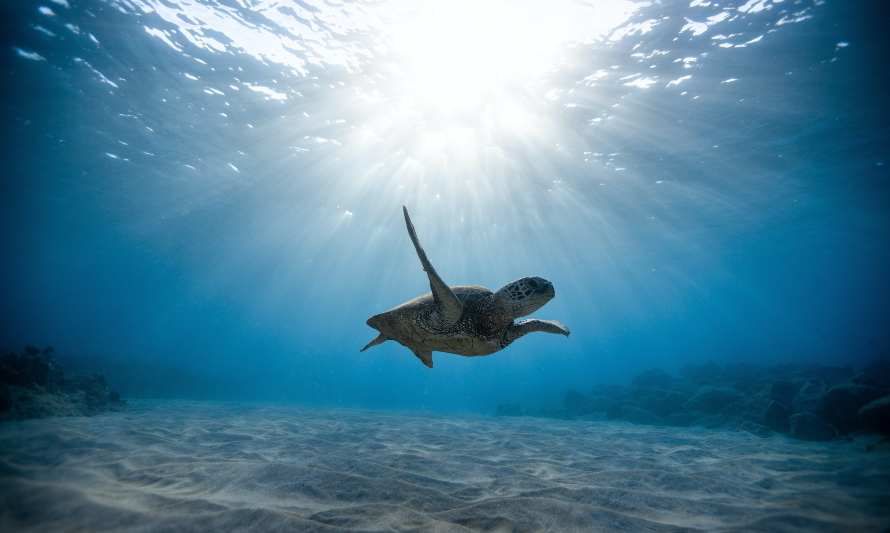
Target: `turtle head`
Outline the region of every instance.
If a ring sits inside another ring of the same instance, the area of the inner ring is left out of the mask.
[[[551,282],[539,277],[525,277],[507,284],[495,293],[494,297],[497,306],[513,319],[531,314],[543,306],[555,296],[555,291]]]

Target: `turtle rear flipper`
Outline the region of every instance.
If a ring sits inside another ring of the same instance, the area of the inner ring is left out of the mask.
[[[359,352],[363,352],[367,349],[382,343],[390,339],[381,333],[362,348]]]

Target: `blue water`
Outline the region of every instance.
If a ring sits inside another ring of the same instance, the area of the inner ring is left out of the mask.
[[[890,265],[888,103],[885,79],[887,7],[881,2],[781,0],[663,2],[450,4],[438,7],[407,2],[69,0],[23,1],[2,4],[3,171],[0,196],[2,345],[51,344],[71,365],[102,370],[125,397],[245,399],[320,405],[490,412],[499,402],[556,400],[569,387],[624,381],[637,370],[707,361],[860,363],[890,350],[886,309]],[[401,221],[401,205],[408,205],[427,253],[447,283],[499,287],[520,276],[541,275],[554,283],[557,297],[534,316],[562,320],[572,336],[530,335],[489,358],[438,355],[431,371],[395,342],[357,352],[374,334],[365,319],[429,289]]]

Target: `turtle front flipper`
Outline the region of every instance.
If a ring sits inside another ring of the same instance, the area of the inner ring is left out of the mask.
[[[521,320],[510,326],[505,333],[502,342],[502,348],[510,344],[517,339],[529,333],[536,332],[544,332],[569,336],[570,332],[568,328],[559,321],[552,320],[532,319]]]
[[[555,320],[531,319],[517,321],[515,326],[523,329],[526,333],[535,332],[544,332],[569,336],[570,332],[566,326],[560,322]]]
[[[440,327],[447,327],[456,323],[460,318],[463,312],[463,305],[451,289],[440,277],[428,259],[419,241],[408,213],[407,208],[402,206],[408,232],[424,270],[428,276],[432,293],[436,304],[441,322]],[[432,366],[431,362],[428,366]]]
[[[423,364],[429,368],[433,368],[432,350],[427,350],[415,349],[411,349],[414,354]]]

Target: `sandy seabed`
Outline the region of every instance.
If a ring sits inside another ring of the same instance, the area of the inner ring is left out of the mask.
[[[777,437],[763,438],[746,433],[527,418],[464,417],[336,409],[326,410],[219,403],[136,402],[125,412],[87,418],[59,418],[0,424],[0,531],[354,531],[669,531],[680,530],[801,531],[882,531],[890,526],[890,452],[864,452],[864,442],[804,443]]]

